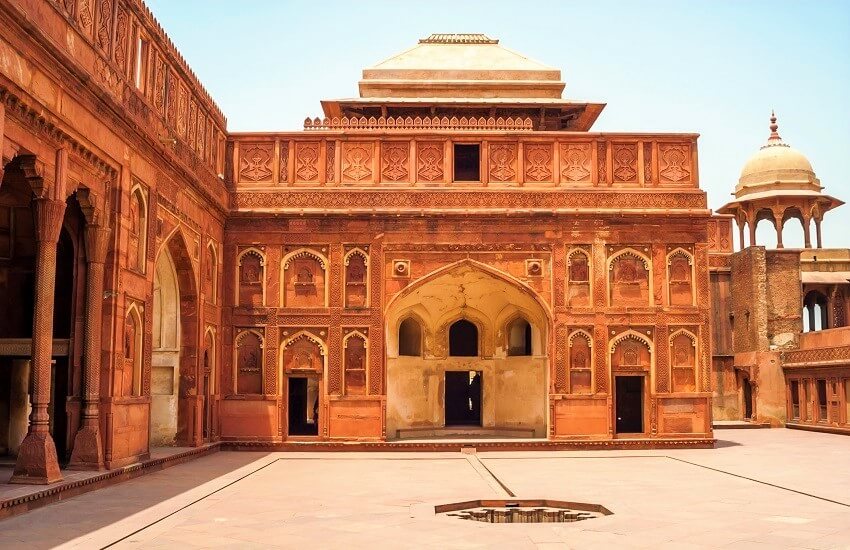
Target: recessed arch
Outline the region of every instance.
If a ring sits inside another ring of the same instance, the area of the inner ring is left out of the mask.
[[[129,368],[130,372],[127,381],[124,385],[128,391],[124,395],[142,396],[142,365],[143,351],[144,317],[141,306],[137,302],[132,301],[125,314],[125,330],[124,349],[125,371]]]
[[[264,334],[255,328],[238,329],[234,339],[232,373],[233,392],[240,395],[249,394],[264,394],[265,380],[265,373],[264,362],[266,344]]]
[[[208,289],[208,299],[209,303],[216,305],[218,301],[219,267],[219,256],[216,244],[213,240],[209,240],[206,248],[207,252],[205,277]]]
[[[347,252],[343,258],[344,276],[343,301],[346,308],[360,308],[369,307],[371,298],[370,293],[370,269],[368,253],[364,250],[356,247]]]
[[[670,373],[672,384],[672,392],[695,392],[698,386],[697,382],[699,354],[698,340],[697,335],[685,328],[680,328],[669,335],[669,353]],[[683,345],[687,341],[687,346]]]
[[[342,340],[343,369],[344,373],[343,394],[348,395],[365,395],[368,387],[368,355],[369,341],[367,335],[359,330],[355,329],[345,334]]]
[[[251,306],[264,307],[266,303],[266,254],[256,247],[248,247],[237,254],[236,263],[234,293],[234,302],[236,306]]]
[[[421,317],[411,310],[407,315],[399,319],[398,325],[395,332],[398,336],[396,340],[397,345],[394,353],[388,349],[388,355],[415,357],[421,357],[424,353],[424,339],[425,327],[424,322]]]
[[[696,277],[694,257],[692,253],[684,248],[678,246],[667,254],[666,259],[668,290],[667,296],[669,305],[692,306],[696,304],[696,286],[694,282]]]
[[[611,255],[606,262],[606,268],[608,287],[607,299],[609,306],[619,306],[628,301],[625,305],[642,306],[653,306],[653,288],[652,263],[648,256],[631,247],[627,247]],[[619,265],[619,261],[631,261],[631,264],[626,264],[630,269],[614,269]],[[646,298],[640,297],[643,277],[646,279]],[[625,285],[624,289],[618,293],[616,289]],[[634,263],[643,267],[643,273]],[[638,296],[630,296],[635,293]]]
[[[329,262],[326,256],[315,250],[308,248],[300,248],[285,255],[281,260],[280,281],[280,302],[283,307],[329,307]],[[307,265],[297,266],[298,260],[309,259],[315,261],[321,273],[321,278],[317,280],[318,273],[312,271]],[[310,293],[315,292],[321,298],[318,304],[307,298],[303,303],[296,303],[296,297],[303,291],[308,298]],[[292,274],[292,269],[298,269],[297,273]],[[316,289],[320,284],[322,289]]]
[[[567,275],[566,298],[568,306],[573,307],[590,307],[592,304],[593,288],[593,277],[591,277],[591,260],[592,256],[589,250],[583,247],[571,247],[567,253]]]
[[[568,334],[567,343],[568,350],[567,361],[569,392],[575,394],[588,394],[593,393],[595,387],[594,344],[592,335],[584,329],[574,329]]]
[[[148,226],[149,222],[148,215],[149,210],[148,205],[147,190],[139,183],[135,181],[130,191],[130,206],[128,215],[130,222],[128,253],[130,268],[142,273],[146,273],[146,268],[148,240]]]
[[[533,325],[522,312],[516,312],[509,317],[501,326],[503,326],[503,345],[507,356],[530,356],[534,355]]]

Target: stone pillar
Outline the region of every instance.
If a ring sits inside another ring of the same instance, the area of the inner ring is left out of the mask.
[[[745,234],[744,223],[740,221],[738,221],[737,226],[738,224],[739,234],[739,250],[743,250],[745,247]]]
[[[50,434],[48,408],[51,397],[51,366],[53,323],[53,310],[58,237],[60,233],[65,209],[65,201],[57,199],[39,198],[34,200],[36,213],[36,236],[37,240],[35,305],[32,337],[31,368],[32,390],[31,397],[32,409],[28,433],[21,445],[10,483],[35,484],[47,484],[62,481],[55,445]],[[62,151],[57,157],[57,179],[64,176],[67,157]],[[58,188],[64,190],[64,182]]]
[[[811,218],[805,217],[804,215],[802,222],[803,222],[804,240],[804,248],[812,248],[811,241],[810,230]]]
[[[749,246],[756,246],[756,223],[752,222],[749,222]]]
[[[819,218],[815,218],[816,234],[817,247],[818,249],[822,248],[822,242],[821,223],[821,219]]]
[[[784,248],[783,239],[783,219],[781,215],[774,215],[774,225],[776,230],[777,236],[777,249],[781,249]]]
[[[87,224],[85,232],[87,263],[86,309],[84,331],[84,370],[83,383],[84,403],[82,425],[75,438],[69,469],[99,470],[104,468],[104,458],[100,430],[99,399],[101,351],[101,335],[104,279],[104,268],[110,233],[110,229],[98,225]]]

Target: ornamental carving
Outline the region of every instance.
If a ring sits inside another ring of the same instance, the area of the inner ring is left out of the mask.
[[[607,144],[604,142],[597,142],[597,168],[598,182],[603,183],[608,183],[607,172]]]
[[[540,182],[548,182],[552,181],[552,155],[552,144],[527,144],[524,146],[525,168],[525,178],[527,181]]]
[[[659,175],[661,182],[668,182],[672,183],[689,182],[691,179],[691,161],[690,146],[685,144],[659,144]]]
[[[335,160],[336,144],[332,141],[328,141],[326,144],[326,167],[325,174],[326,182],[334,183],[335,167]]]
[[[489,145],[489,163],[490,169],[489,174],[491,180],[503,182],[516,180],[516,169],[517,145],[513,143],[498,143]]]
[[[88,33],[93,23],[93,20],[91,10],[91,0],[79,0],[77,8],[77,18],[82,29]]]
[[[652,143],[643,143],[643,152],[644,181],[647,185],[653,183],[652,170]]]
[[[382,170],[381,175],[384,180],[395,182],[400,181],[407,181],[409,174],[408,168],[409,150],[409,144],[406,142],[384,142],[382,145]]]
[[[372,174],[372,155],[373,147],[372,143],[342,142],[342,181],[357,183],[370,178]]]
[[[110,42],[110,29],[112,17],[112,4],[111,0],[100,0],[98,7],[98,21],[96,33],[95,32],[96,43],[99,48],[104,51],[108,51]]]
[[[272,165],[274,147],[273,143],[243,143],[240,155],[240,180],[244,181],[259,182],[270,182],[273,174]]]
[[[417,165],[417,174],[419,179],[428,182],[442,182],[444,179],[444,147],[442,142],[422,142],[417,144],[417,154],[418,158]]]
[[[592,169],[591,168],[592,162],[591,143],[561,143],[560,166],[562,178],[569,182],[576,182],[589,183],[591,180]]]
[[[296,165],[295,172],[297,181],[308,182],[318,181],[319,173],[318,165],[319,155],[319,142],[307,142],[295,141],[295,159]]]
[[[289,141],[284,141],[279,144],[280,151],[279,156],[279,182],[284,183],[288,182],[288,179]]]
[[[637,149],[637,144],[633,143],[627,144],[619,144],[615,143],[613,146],[613,173],[615,182],[632,183],[637,181],[637,162],[638,158]]]
[[[126,70],[129,18],[126,9],[121,5],[117,12],[115,29],[116,29],[114,57],[116,63],[122,70]]]

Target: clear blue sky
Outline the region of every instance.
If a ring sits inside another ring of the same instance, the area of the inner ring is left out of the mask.
[[[562,70],[566,98],[607,102],[594,131],[627,131],[698,132],[702,187],[709,193],[709,205],[716,209],[728,200],[744,163],[767,139],[770,108],[777,110],[782,138],[808,156],[826,192],[850,202],[850,4],[846,1],[620,1],[566,2],[455,0],[403,1],[147,0],[152,10],[227,117],[230,131],[299,130],[306,116],[321,116],[320,98],[355,97],[361,70],[409,47],[433,32],[480,32],[499,39],[503,45]],[[850,247],[850,204],[826,215],[823,243],[829,247]],[[794,220],[786,228],[786,246],[802,246],[802,229]],[[759,244],[775,244],[772,228],[766,221],[759,226]]]

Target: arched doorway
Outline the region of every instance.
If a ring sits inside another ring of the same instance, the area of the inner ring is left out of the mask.
[[[197,372],[197,321],[196,284],[193,267],[181,234],[177,231],[160,251],[157,259],[154,276],[153,325],[153,348],[150,387],[151,391],[150,422],[150,446],[186,445],[193,444],[195,435],[194,409],[196,404],[198,379]]]
[[[438,270],[413,283],[390,301],[386,313],[387,412],[386,419],[388,439],[459,432],[454,426],[464,426],[470,434],[491,433],[502,436],[545,437],[547,426],[549,312],[543,302],[530,288],[508,275],[479,262],[464,260]]]

